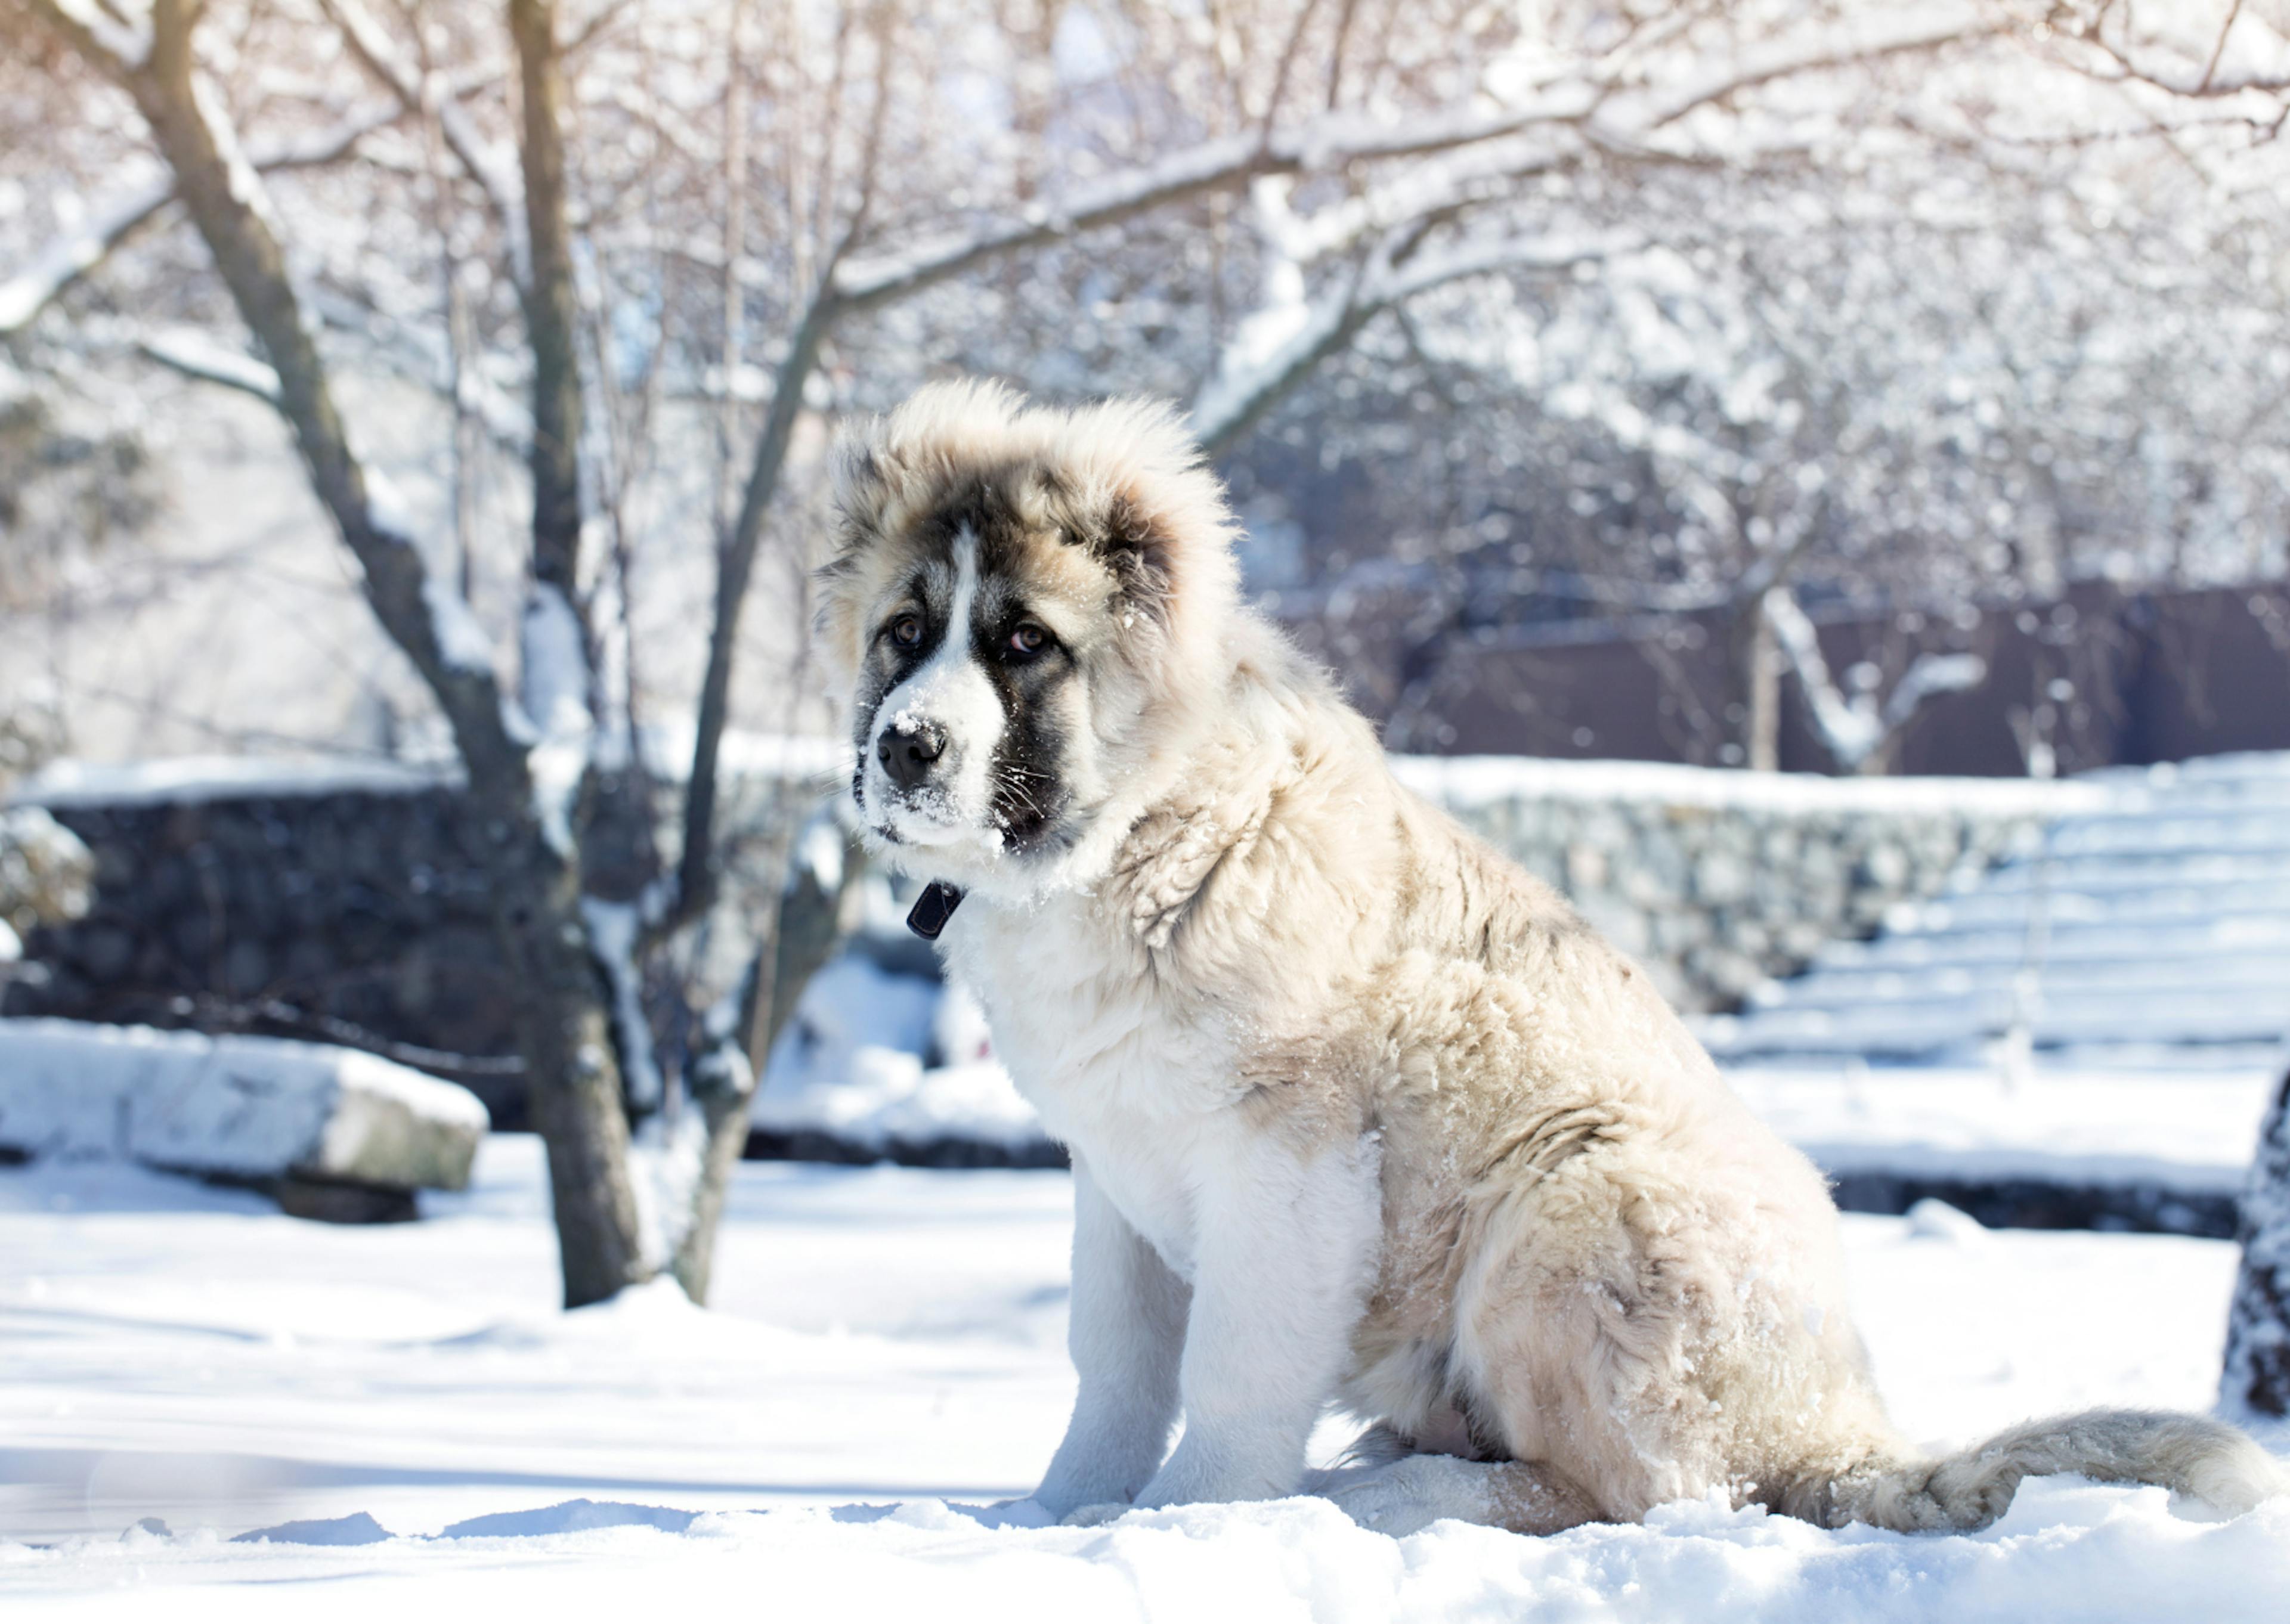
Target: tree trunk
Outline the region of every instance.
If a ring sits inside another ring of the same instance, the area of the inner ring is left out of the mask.
[[[602,971],[594,958],[581,904],[587,875],[581,853],[553,851],[528,806],[524,820],[534,825],[514,888],[497,892],[502,940],[524,993],[516,1017],[527,1061],[534,1122],[547,1141],[567,1307],[602,1300],[653,1274],[640,1248],[638,1210],[629,1163],[629,1132]],[[508,22],[520,67],[520,141],[530,276],[521,299],[532,363],[531,566],[538,586],[555,589],[579,623],[592,716],[609,714],[596,684],[597,646],[581,588],[582,503],[580,460],[584,407],[578,359],[563,110],[565,98],[555,6],[550,0],[510,0]],[[592,766],[574,822],[583,849],[599,808],[599,788]]]
[[[1779,769],[1781,656],[1765,606],[1762,590],[1740,593],[1727,607],[1722,628],[1725,684],[1720,705],[1716,708],[1722,740],[1720,763],[1769,772]]]
[[[2224,1409],[2271,1418],[2290,1417],[2290,1061],[2286,1061],[2284,1075],[2261,1130],[2257,1149],[2242,1202],[2238,1228],[2241,1259],[2230,1310],[2220,1401]]]
[[[510,729],[496,671],[452,644],[440,625],[422,553],[372,508],[364,469],[333,402],[328,372],[292,285],[256,181],[237,154],[236,134],[196,64],[191,39],[198,12],[184,0],[156,0],[147,60],[134,63],[112,54],[70,14],[51,7],[49,20],[133,97],[234,304],[278,378],[277,409],[292,431],[313,491],[362,567],[364,592],[384,629],[420,671],[450,723],[468,777],[471,819],[493,901],[498,941],[511,983],[523,989],[514,1016],[537,1124],[547,1139],[567,1306],[603,1300],[645,1274],[605,1004],[581,916],[578,862],[549,845],[534,804],[527,749]]]
[[[531,259],[531,284],[521,292],[532,364],[532,518],[533,575],[578,604],[581,530],[580,454],[584,410],[575,342],[577,314],[566,216],[566,164],[560,115],[564,98],[554,6],[546,0],[509,0],[509,26],[520,64],[522,124],[519,145]]]
[[[1744,749],[1747,767],[1755,772],[1778,772],[1780,764],[1780,656],[1771,622],[1761,594],[1749,610],[1751,625],[1747,655],[1749,699],[1744,724]]]
[[[837,875],[826,876],[799,858],[802,830],[793,830],[779,866],[789,875],[773,929],[759,947],[746,979],[736,1031],[729,1036],[740,1054],[712,1055],[693,1068],[691,1095],[702,1112],[709,1140],[690,1225],[670,1268],[692,1300],[704,1304],[711,1284],[714,1244],[731,1176],[744,1150],[749,1131],[749,1106],[765,1070],[771,1051],[809,979],[825,964],[841,938],[844,910],[862,869],[863,853],[855,840],[846,839]]]
[[[602,1301],[653,1274],[641,1252],[637,1204],[629,1166],[629,1135],[609,1015],[581,915],[579,868],[551,850],[527,814],[522,826],[481,801],[472,809],[487,833],[486,870],[493,895],[496,935],[510,984],[519,989],[513,1014],[534,1124],[546,1143],[565,1307]]]

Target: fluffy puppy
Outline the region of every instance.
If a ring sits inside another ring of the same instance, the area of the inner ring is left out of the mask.
[[[1058,1515],[1325,1491],[1369,1524],[1399,1532],[1450,1516],[1535,1532],[1617,1518],[1713,1490],[1824,1524],[1972,1529],[2000,1516],[2022,1476],[2057,1471],[2163,1484],[2232,1511],[2278,1488],[2271,1460],[2231,1428],[2192,1416],[2104,1412],[2023,1428],[1940,1460],[1910,1449],[1888,1424],[1846,1308],[1836,1213],[1820,1174],[1750,1115],[1646,980],[1557,896],[1395,782],[1369,727],[1273,628],[1238,602],[1227,505],[1175,417],[1145,403],[1040,410],[991,385],[935,386],[849,437],[838,454],[837,555],[823,572],[823,630],[851,684],[855,795],[877,848],[893,864],[966,893],[940,941],[948,964],[983,1000],[1000,1057],[1074,1161],[1073,1420],[1035,1497]],[[1349,1470],[1308,1476],[1306,1437],[1332,1402],[1373,1423]]]

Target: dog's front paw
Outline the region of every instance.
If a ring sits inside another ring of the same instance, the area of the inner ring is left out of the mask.
[[[1155,1509],[1186,1505],[1282,1499],[1296,1492],[1302,1475],[1300,1465],[1282,1471],[1242,1464],[1230,1451],[1204,1448],[1189,1452],[1183,1442],[1135,1499],[1136,1508]]]
[[[1010,1528],[1038,1529],[1056,1525],[1058,1519],[1054,1513],[1034,1497],[1029,1496],[992,1502],[981,1509],[980,1521],[986,1526]]]
[[[1096,1527],[1112,1523],[1133,1508],[1129,1502],[1123,1501],[1109,1501],[1079,1508],[1069,1513],[1060,1520],[1060,1525],[1069,1527]]]

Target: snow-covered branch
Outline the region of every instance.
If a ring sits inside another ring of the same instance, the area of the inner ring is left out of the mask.
[[[1831,676],[1814,625],[1785,585],[1767,590],[1762,606],[1776,642],[1801,684],[1816,732],[1836,763],[1849,773],[1871,766],[1929,699],[1977,687],[1987,676],[1986,661],[1971,653],[1919,655],[1880,708],[1870,685],[1847,696]]]
[[[178,198],[172,176],[127,189],[94,205],[79,227],[59,235],[15,276],[0,284],[0,339],[22,331],[44,309]],[[349,158],[366,137],[397,122],[406,110],[394,97],[355,108],[328,126],[302,134],[249,143],[248,161],[260,175],[324,166]],[[455,76],[451,88],[459,94],[482,80],[478,74],[464,73]]]
[[[1682,86],[1664,86],[1650,64],[1634,59],[1599,65],[1566,86],[1540,85],[1524,105],[1497,114],[1437,115],[1395,126],[1298,140],[1285,148],[1273,140],[1253,171],[1259,225],[1274,260],[1266,276],[1267,304],[1242,323],[1194,406],[1195,430],[1213,453],[1229,443],[1325,357],[1341,348],[1377,313],[1441,284],[1501,270],[1556,270],[1637,246],[1613,235],[1573,244],[1541,235],[1496,236],[1427,253],[1421,247],[1437,230],[1517,194],[1521,181],[1580,163],[1586,152],[1668,162],[1719,157],[1737,167],[1748,155],[1655,147],[1653,135],[1694,111],[1781,81],[1950,47],[1998,31],[1975,12],[1953,4],[1937,16],[1926,9],[1908,24],[1781,41]],[[1371,185],[1304,218],[1291,212],[1283,177],[1295,170],[1411,155],[1415,160],[1381,170]],[[1310,267],[1329,263],[1317,295],[1305,293]],[[1640,424],[1648,443],[1662,436],[1661,425]]]
[[[60,234],[13,276],[0,284],[0,338],[25,330],[40,313],[77,279],[101,263],[118,245],[172,201],[176,193],[171,182],[156,181],[97,204],[77,228]]]
[[[1980,656],[1969,653],[1919,655],[1886,699],[1881,716],[1888,735],[1902,729],[1926,700],[1948,693],[1969,691],[1987,680],[1987,662]]]
[[[73,42],[82,52],[108,73],[139,72],[148,64],[153,44],[153,30],[148,18],[133,18],[94,0],[30,0],[34,9]]]
[[[472,779],[524,782],[524,749],[513,737],[491,664],[453,657],[451,629],[432,611],[428,567],[404,515],[354,450],[334,401],[329,374],[302,300],[289,275],[267,189],[244,152],[223,99],[205,79],[190,48],[196,12],[179,0],[160,0],[154,14],[155,46],[140,60],[108,52],[88,58],[132,97],[239,313],[268,363],[269,380],[256,380],[243,356],[189,353],[164,340],[156,355],[172,364],[188,360],[212,378],[262,395],[289,423],[315,493],[363,568],[367,596],[386,630],[422,673],[453,726]],[[60,0],[38,0],[44,15],[55,21]],[[67,18],[61,32],[76,43],[85,32]]]
[[[530,758],[535,810],[544,833],[560,853],[569,856],[575,851],[572,821],[572,804],[590,764],[596,726],[591,700],[592,680],[585,630],[566,595],[552,583],[537,581],[528,596],[522,623],[520,702],[532,731]]]
[[[201,329],[178,326],[138,335],[133,348],[144,356],[188,379],[228,388],[249,395],[276,409],[282,403],[276,371],[222,344]]]
[[[2262,17],[2235,0],[2214,34],[2203,37],[2172,34],[2173,26],[2192,23],[2166,7],[2161,20],[2143,20],[2150,39],[2134,45],[2126,25],[2125,39],[2108,37],[2106,9],[2067,36],[2096,60],[2087,70],[2112,84],[2146,87],[2179,100],[2229,100],[2248,94],[2279,96],[2290,92],[2290,37],[2281,21]],[[2229,61],[2230,44],[2238,37],[2238,27],[2246,47],[2241,59]],[[2254,46],[2250,37],[2262,32],[2272,36],[2271,51]]]
[[[1646,109],[1638,127],[1652,134],[1700,109],[1775,83],[1906,56],[1926,55],[2004,33],[2006,25],[1982,18],[1975,8],[1959,5],[1946,8],[1936,21],[1928,15],[1904,23],[1894,21],[1864,33],[1851,31],[1841,44],[1834,37],[1838,24],[1827,24],[1817,44],[1782,43],[1750,52],[1741,60],[1659,98]]]
[[[973,232],[945,234],[900,253],[852,259],[835,280],[836,295],[845,307],[860,310],[886,304],[991,260],[1089,230],[1102,228],[1204,193],[1235,188],[1261,175],[1335,172],[1357,164],[1419,156],[1490,142],[1541,124],[1572,123],[1587,116],[1597,100],[1594,92],[1580,87],[1491,114],[1469,108],[1365,127],[1357,114],[1327,115],[1293,128],[1219,138],[1075,189],[1063,196]]]
[[[1227,447],[1327,357],[1338,352],[1377,314],[1440,285],[1467,277],[1498,273],[1555,273],[1643,247],[1643,239],[1631,232],[1580,236],[1506,236],[1461,244],[1433,254],[1414,255],[1420,236],[1413,221],[1390,232],[1360,267],[1334,279],[1332,288],[1317,299],[1305,299],[1301,268],[1288,267],[1269,279],[1273,299],[1245,320],[1221,357],[1218,371],[1196,397],[1190,415],[1195,436],[1213,456]]]

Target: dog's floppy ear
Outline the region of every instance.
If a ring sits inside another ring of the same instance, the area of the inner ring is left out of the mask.
[[[1084,541],[1112,571],[1121,584],[1123,599],[1165,626],[1179,585],[1179,548],[1175,539],[1142,502],[1127,491],[1117,491],[1108,500]]]
[[[888,510],[901,489],[903,460],[897,453],[898,426],[896,415],[869,418],[845,426],[839,431],[830,452],[829,487],[835,530],[835,553],[822,572],[825,576],[850,571],[853,559],[882,534]]]
[[[843,430],[831,452],[830,483],[833,524],[832,553],[815,573],[820,593],[815,620],[829,661],[838,672],[847,675],[856,669],[862,644],[859,623],[865,611],[864,561],[870,548],[877,540],[892,488],[877,449],[885,424],[875,418]]]
[[[1220,484],[1182,420],[1165,404],[1128,398],[1083,407],[1066,419],[1056,446],[1058,462],[1086,493],[1080,540],[1114,572],[1127,601],[1180,642],[1188,641],[1180,623],[1190,618],[1205,625],[1220,620],[1237,591],[1230,545],[1234,525]]]
[[[871,526],[879,517],[890,489],[878,444],[881,424],[878,419],[844,431],[838,437],[833,449],[831,473],[832,500],[838,524],[847,530],[855,526]]]

